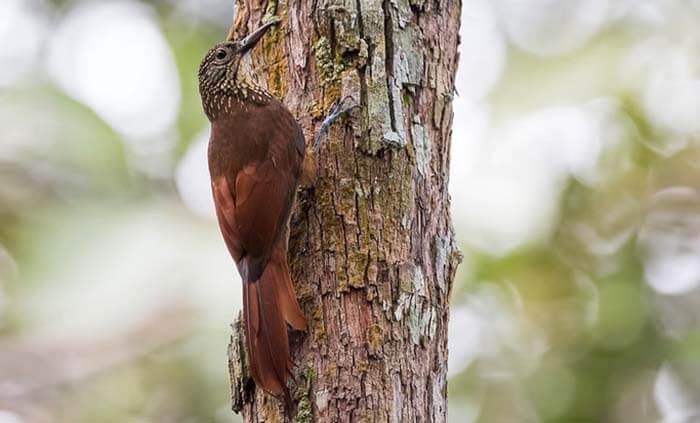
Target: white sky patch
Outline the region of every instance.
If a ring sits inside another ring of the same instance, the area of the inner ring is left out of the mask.
[[[515,289],[507,291],[500,286],[485,284],[479,290],[468,295],[463,305],[453,307],[450,317],[448,340],[450,350],[448,368],[449,376],[460,373],[476,360],[483,358],[499,358],[502,354],[512,354],[512,345],[518,345],[517,357],[509,356],[509,360],[498,360],[505,365],[501,370],[506,373],[516,370],[526,373],[536,368],[542,356],[548,349],[547,341],[536,329],[521,308],[522,300]]]
[[[89,106],[118,132],[127,137],[139,139],[158,135],[174,124],[180,105],[180,94],[179,79],[173,55],[150,10],[142,4],[130,1],[118,1],[101,3],[81,3],[74,7],[63,20],[53,35],[49,57],[49,69],[51,77],[70,95]]]
[[[500,79],[504,71],[507,56],[506,43],[502,33],[498,27],[496,16],[490,1],[484,0],[466,0],[462,8],[462,24],[460,30],[460,36],[461,42],[459,46],[460,58],[458,71],[455,84],[460,97],[464,96],[470,99],[477,100],[484,97]]]
[[[673,295],[683,294],[700,287],[700,192],[695,189],[687,187],[672,187],[654,194],[652,201],[652,208],[638,235],[638,241],[642,256],[646,281],[653,289],[662,294]]]
[[[658,37],[652,37],[639,42],[629,51],[620,65],[618,79],[626,91],[639,94],[643,110],[655,127],[667,132],[662,136],[642,139],[646,146],[656,153],[664,157],[672,156],[687,147],[691,138],[700,131],[700,69],[700,63],[689,53],[688,46]]]
[[[31,72],[32,68],[35,64],[45,31],[46,24],[37,10],[41,10],[40,2],[33,2],[34,8],[31,3],[25,0],[3,0],[0,4],[0,49],[0,87],[12,85]]]
[[[534,54],[546,56],[563,54],[581,46],[591,39],[603,26],[607,21],[609,15],[608,0],[497,0],[495,4],[504,30],[512,42],[522,49]]]
[[[205,18],[218,24],[226,28],[231,24],[235,8],[234,2],[230,2],[217,0],[171,0],[175,8],[188,20],[195,18]]]
[[[471,174],[460,189],[460,199],[456,206],[463,207],[457,214],[459,222],[459,237],[470,246],[493,255],[503,255],[535,238],[539,238],[546,231],[557,212],[556,206],[561,187],[561,183],[528,168],[525,163],[510,166],[496,163],[484,156],[485,162],[471,170]]]
[[[621,133],[608,128],[610,114],[617,111],[617,104],[604,98],[579,105],[549,108],[525,115],[500,128],[489,128],[487,112],[483,108],[456,101],[451,190],[460,239],[471,246],[487,253],[501,255],[525,244],[546,237],[556,221],[561,193],[568,178],[573,176],[585,184],[598,183],[598,163],[604,146],[614,146]]]
[[[23,419],[18,415],[4,410],[0,410],[0,423],[23,423],[26,421]]]
[[[668,363],[664,363],[659,370],[655,383],[653,392],[655,401],[662,418],[661,421],[665,423],[686,422],[694,421],[700,411],[697,400],[685,387],[678,372]]]
[[[15,280],[18,276],[18,271],[17,264],[8,251],[0,244],[0,327],[3,325],[2,319],[5,312],[6,301],[5,286],[9,281]]]
[[[210,173],[209,175],[207,153],[210,130],[206,129],[192,143],[178,165],[176,170],[175,179],[178,192],[185,205],[194,212],[204,217],[214,219],[216,218],[214,204],[211,190]]]
[[[653,122],[660,127],[681,135],[691,135],[700,132],[700,73],[697,69],[698,62],[692,63],[687,51],[680,49],[672,49],[662,56],[656,55],[654,59],[658,66],[653,72],[644,93],[644,106],[647,113]]]
[[[72,219],[61,221],[66,233],[41,240],[53,252],[44,260],[62,264],[45,269],[50,275],[43,275],[45,285],[27,299],[26,307],[33,311],[31,316],[33,333],[44,339],[90,339],[102,337],[106,333],[119,333],[152,314],[162,304],[172,303],[195,307],[205,312],[203,322],[225,324],[240,307],[240,278],[215,225],[201,223],[182,213],[180,208],[165,202],[126,212],[104,209],[76,215]]]
[[[475,360],[479,357],[480,338],[483,336],[482,331],[482,322],[480,317],[476,312],[469,307],[463,306],[457,306],[452,309],[449,322],[448,335],[449,349],[450,353],[448,357],[448,367],[449,375],[453,375],[458,374],[466,368]]]
[[[684,1],[668,0],[664,1],[654,0],[634,0],[633,6],[629,10],[625,20],[636,26],[653,30],[658,29],[670,21],[679,18],[673,9],[677,7],[683,8],[689,1]]]

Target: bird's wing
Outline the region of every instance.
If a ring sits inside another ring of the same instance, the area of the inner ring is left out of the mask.
[[[219,223],[224,239],[244,278],[254,281],[260,276],[276,242],[283,230],[289,216],[298,176],[276,164],[274,160],[270,159],[247,165],[233,178],[223,175],[213,182],[214,199]]]
[[[222,176],[212,181],[212,189],[218,223],[226,245],[235,262],[238,263],[242,257],[244,253],[237,227],[235,220],[235,205],[233,193],[225,176]]]
[[[236,217],[239,231],[247,252],[253,256],[259,256],[271,253],[273,245],[280,235],[288,218],[294,197],[298,176],[289,169],[278,167],[273,160],[267,160],[259,164],[247,166],[241,170],[236,177],[235,191],[236,195]]]

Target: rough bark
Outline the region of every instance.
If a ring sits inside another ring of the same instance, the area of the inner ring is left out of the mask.
[[[343,422],[347,421],[436,422],[446,421],[447,328],[450,290],[460,255],[453,240],[447,188],[454,85],[457,58],[460,0],[325,0],[311,1],[239,0],[233,30],[241,36],[277,15],[281,24],[265,37],[248,64],[260,78],[259,83],[281,98],[299,120],[310,142],[330,105],[339,98],[351,96],[362,106],[341,122],[334,125],[319,154],[319,178],[315,189],[301,190],[292,220],[289,257],[298,296],[311,325],[307,332],[293,336],[296,383],[290,381],[298,409],[294,421]],[[246,421],[285,421],[283,403],[255,388],[246,371],[243,333],[237,320],[229,351],[234,411],[242,411]]]

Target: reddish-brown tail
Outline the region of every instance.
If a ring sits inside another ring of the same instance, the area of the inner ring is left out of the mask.
[[[297,301],[293,287],[284,249],[281,243],[275,249],[259,280],[254,282],[243,282],[243,307],[246,331],[247,349],[252,377],[258,386],[273,395],[277,395],[283,392],[287,395],[286,382],[293,366],[289,349],[286,323],[298,330],[306,329],[306,320]]]

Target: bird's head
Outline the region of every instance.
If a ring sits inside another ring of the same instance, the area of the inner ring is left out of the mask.
[[[199,71],[199,85],[200,93],[203,98],[209,94],[220,92],[224,93],[235,88],[238,81],[238,71],[241,60],[260,40],[268,30],[276,22],[270,22],[263,25],[241,40],[234,40],[230,39],[216,45],[209,50],[201,63]]]

